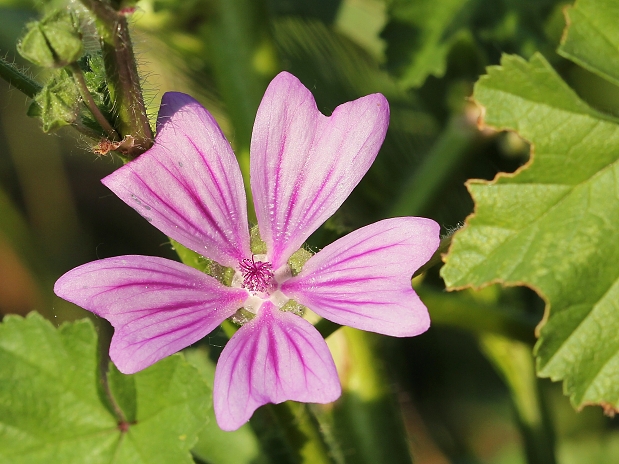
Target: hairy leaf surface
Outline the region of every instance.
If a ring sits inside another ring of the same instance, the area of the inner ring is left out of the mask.
[[[123,428],[116,416],[99,379],[96,333],[89,319],[66,324],[57,329],[35,312],[24,318],[9,315],[0,326],[0,464],[34,463],[57,464],[108,464],[193,463],[189,450],[197,438],[197,434],[205,419],[210,397],[208,388],[194,368],[186,363],[180,355],[172,356],[133,376],[125,376],[112,367],[109,377],[110,389],[128,422]]]

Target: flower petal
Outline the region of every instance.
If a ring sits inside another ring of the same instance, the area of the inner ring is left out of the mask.
[[[332,243],[310,258],[299,275],[283,283],[281,289],[286,296],[311,309],[323,317],[337,323],[360,329],[399,337],[417,335],[428,329],[430,322],[427,310],[411,287],[411,275],[431,257],[439,246],[439,225],[432,220],[423,218],[405,217],[384,220],[359,229]]]
[[[333,360],[325,342],[315,328],[302,318],[291,313],[278,311],[271,302],[265,302],[260,309],[257,317],[240,328],[224,348],[217,365],[213,391],[215,412],[218,424],[224,430],[235,430],[245,423],[259,406],[268,403],[278,403],[288,400],[305,402],[326,403],[336,400],[341,395],[341,388]]]
[[[372,164],[384,139],[389,119],[388,103],[382,94],[374,94],[338,106],[329,118],[321,114],[310,91],[295,76],[282,72],[271,82],[258,109],[251,142],[251,184],[261,237],[266,243],[274,269],[280,267],[326,219],[334,213],[348,196]]]
[[[163,358],[184,348],[204,337],[242,306],[248,294],[245,290],[226,287],[213,278],[183,264],[162,258],[130,255],[99,260],[78,267],[62,275],[55,284],[54,291],[58,296],[78,305],[108,320],[116,329],[110,346],[110,356],[120,371],[126,374],[134,373],[143,369]]]
[[[140,157],[117,170],[102,181],[108,188],[165,234],[189,248],[226,266],[235,267],[239,261],[250,255],[246,200],[240,168],[230,146],[213,117],[195,100],[186,94],[169,92],[163,97],[158,119],[158,132],[154,146]]]

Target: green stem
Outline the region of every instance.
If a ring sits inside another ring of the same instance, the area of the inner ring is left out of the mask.
[[[432,201],[437,195],[442,187],[461,163],[464,157],[470,150],[472,143],[478,136],[478,131],[476,127],[468,122],[461,114],[451,120],[419,167],[414,171],[405,186],[400,196],[394,203],[387,217],[410,216],[418,216],[424,214]]]
[[[289,401],[279,404],[268,404],[258,409],[249,421],[260,442],[264,453],[269,456],[272,462],[290,464],[310,463],[315,464],[333,464],[330,451],[319,430],[319,425],[306,404]]]
[[[270,36],[266,15],[267,7],[264,0],[216,0],[212,2],[213,12],[205,29],[205,36],[213,62],[217,84],[226,104],[228,114],[234,128],[234,146],[245,181],[249,218],[250,222],[256,221],[249,181],[249,152],[252,129],[257,109],[269,81],[280,69],[274,46]]]
[[[42,86],[21,72],[19,70],[15,65],[8,62],[0,56],[0,77],[6,81],[12,86],[19,90],[30,98],[34,98],[41,90]]]
[[[555,439],[552,425],[540,391],[539,381],[536,377],[534,362],[530,346],[501,336],[486,334],[480,337],[481,349],[504,380],[510,392],[515,409],[518,424],[523,438],[526,456],[528,464],[556,464]]]
[[[119,425],[122,424],[127,424],[128,422],[127,418],[124,412],[116,400],[110,388],[108,376],[109,370],[109,364],[110,360],[109,355],[109,347],[107,347],[107,351],[105,351],[106,354],[102,356],[101,364],[105,364],[105,366],[101,368],[100,376],[103,389],[107,399],[112,408],[113,411]]]
[[[345,343],[342,349],[343,357],[339,371],[343,389],[342,397],[335,405],[331,412],[334,436],[347,456],[347,461],[362,464],[410,464],[411,460],[404,423],[397,403],[392,393],[391,383],[385,369],[381,358],[377,355],[376,346],[379,339],[378,335],[346,327],[341,332]],[[337,349],[333,356],[338,359]]]
[[[110,94],[117,112],[117,118],[114,125],[121,137],[132,136],[135,144],[125,153],[130,159],[135,158],[152,146],[153,142],[153,136],[143,99],[137,67],[128,28],[126,17],[115,10],[108,4],[98,0],[80,0],[93,13],[96,18],[97,29],[102,41],[102,50]]]
[[[503,336],[526,344],[531,348],[536,341],[534,333],[537,320],[524,314],[516,309],[496,304],[485,303],[474,300],[462,292],[456,293],[447,293],[429,289],[423,285],[416,289],[419,296],[429,310],[432,324],[459,328],[477,334],[489,333]]]
[[[88,88],[82,71],[77,63],[73,63],[70,67],[75,81],[84,102],[89,109],[93,116],[112,141],[116,141],[120,140],[119,135],[109,123],[96,104]]]
[[[429,310],[432,324],[437,325],[456,327],[477,334],[489,333],[498,334],[517,340],[532,346],[536,341],[534,333],[537,321],[512,308],[479,302],[468,298],[463,294],[450,294],[429,289],[425,286],[421,286],[415,290]],[[343,326],[325,319],[320,319],[314,326],[325,339]],[[466,317],[461,316],[466,313]]]

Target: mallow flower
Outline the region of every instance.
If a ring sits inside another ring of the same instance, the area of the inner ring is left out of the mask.
[[[216,418],[221,429],[234,430],[248,420],[259,405],[289,401],[332,403],[342,392],[332,356],[319,332],[293,308],[304,307],[339,324],[398,337],[414,336],[429,329],[429,313],[412,288],[411,275],[432,256],[439,244],[439,226],[430,219],[411,217],[386,219],[354,231],[312,255],[299,272],[293,272],[288,259],[341,205],[373,163],[385,136],[389,120],[389,106],[383,94],[373,94],[338,106],[329,118],[320,113],[311,92],[290,74],[282,72],[270,84],[258,109],[251,141],[250,175],[259,235],[266,248],[261,254],[251,249],[245,192],[240,168],[230,146],[212,115],[190,96],[180,93],[165,93],[158,117],[156,142],[150,150],[103,179],[103,183],[153,225],[175,241],[228,269],[233,276],[227,286],[219,279],[180,263],[157,257],[128,255],[103,259],[77,267],[57,279],[55,294],[108,320],[116,329],[110,345],[110,357],[122,373],[135,373],[203,338],[240,309],[246,320],[225,346],[217,363],[213,393]]]

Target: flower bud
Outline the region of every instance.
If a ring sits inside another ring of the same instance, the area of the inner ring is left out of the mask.
[[[43,125],[43,131],[47,133],[63,126],[71,124],[77,119],[79,112],[79,92],[72,79],[66,71],[62,70],[54,75],[44,87],[36,96],[28,111],[28,115],[32,117],[39,117]]]
[[[24,58],[41,67],[52,68],[63,67],[76,61],[83,53],[82,37],[76,17],[70,12],[58,10],[51,13],[39,21],[32,22],[27,25],[27,32],[18,46],[18,51]]]

